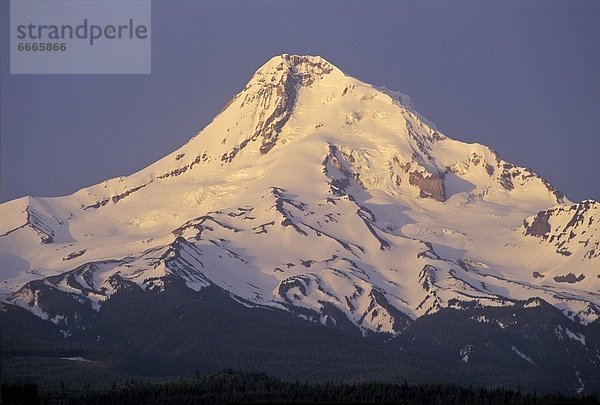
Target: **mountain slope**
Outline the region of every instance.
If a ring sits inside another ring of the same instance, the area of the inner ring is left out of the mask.
[[[108,387],[115,381],[130,381],[131,377],[189,376],[196,373],[215,372],[225,367],[240,370],[265,372],[290,380],[323,382],[381,381],[419,383],[441,381],[490,387],[509,386],[537,392],[593,392],[598,385],[598,370],[586,352],[597,349],[593,342],[595,335],[588,328],[574,323],[546,303],[523,302],[516,308],[482,308],[444,309],[432,315],[421,317],[396,338],[385,341],[361,337],[357,329],[340,331],[295,317],[285,311],[268,308],[249,307],[230,298],[227,292],[213,286],[194,292],[179,281],[167,282],[162,293],[146,292],[134,284],[131,290],[115,295],[102,306],[88,328],[63,339],[57,326],[41,320],[19,307],[7,304],[4,317],[5,371],[4,377],[12,381],[27,380],[58,389],[61,381],[69,387],[90,385]],[[494,316],[504,322],[503,327],[490,321]],[[512,339],[504,339],[499,330],[504,331]],[[542,328],[550,329],[553,333],[546,333]]]

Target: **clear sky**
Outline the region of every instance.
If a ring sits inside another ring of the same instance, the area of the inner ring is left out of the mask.
[[[572,199],[600,198],[600,1],[338,1],[154,1],[152,7],[152,75],[10,75],[8,50],[9,20],[7,0],[0,1],[1,103],[0,202],[27,195],[48,196],[64,195],[106,179],[135,172],[177,148],[205,126],[266,60],[279,53],[319,54],[350,75],[369,83],[401,91],[411,96],[417,110],[435,123],[444,134],[463,141],[483,143],[495,149],[505,160],[532,168]]]

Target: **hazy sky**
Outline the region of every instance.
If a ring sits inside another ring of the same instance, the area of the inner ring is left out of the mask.
[[[152,8],[152,75],[10,75],[8,48],[9,22],[8,1],[0,1],[1,67],[1,173],[0,202],[27,195],[48,196],[65,195],[108,178],[133,173],[174,150],[202,129],[268,58],[280,53],[319,54],[357,79],[410,94],[417,110],[434,122],[446,135],[463,141],[483,143],[495,149],[506,161],[530,167],[574,200],[600,197],[600,1],[336,1],[154,1]]]

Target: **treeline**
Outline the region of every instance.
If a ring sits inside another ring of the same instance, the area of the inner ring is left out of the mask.
[[[112,389],[64,390],[38,393],[36,385],[2,386],[4,403],[37,404],[199,404],[282,402],[394,403],[405,404],[475,404],[479,405],[510,404],[588,404],[598,403],[600,397],[596,395],[576,398],[559,395],[538,395],[500,388],[496,389],[468,388],[450,384],[436,384],[418,385],[379,383],[335,384],[331,383],[313,384],[283,381],[264,374],[225,371],[220,373],[166,382],[155,382],[133,381],[121,386],[113,385]]]
[[[39,404],[41,400],[38,390],[37,384],[1,384],[1,394],[2,404]]]

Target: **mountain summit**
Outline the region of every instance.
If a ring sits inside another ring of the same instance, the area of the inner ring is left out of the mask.
[[[3,271],[3,299],[57,325],[67,336],[84,326],[81,314],[99,310],[110,297],[130,288],[159,293],[176,281],[197,292],[214,285],[248,306],[279,308],[306,319],[341,329],[356,328],[362,335],[383,334],[398,336],[418,318],[451,307],[512,307],[533,298],[547,302],[580,325],[596,322],[600,313],[600,218],[598,202],[573,203],[532,170],[506,162],[489,147],[452,140],[415,112],[406,96],[371,86],[349,76],[319,56],[280,55],[264,64],[215,119],[188,143],[152,165],[132,175],[109,180],[61,198],[26,197],[0,205],[0,261]]]

